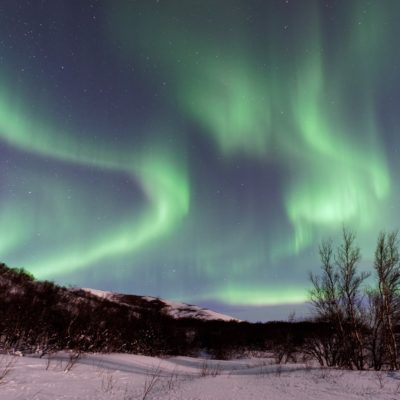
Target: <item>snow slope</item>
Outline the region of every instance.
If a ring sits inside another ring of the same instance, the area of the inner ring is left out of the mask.
[[[69,360],[68,354],[57,354],[49,360],[26,357],[16,357],[8,375],[0,381],[0,400],[103,400],[107,399],[116,400],[242,400],[284,400],[288,399],[305,400],[354,400],[358,399],[391,400],[400,399],[400,373],[342,371],[314,368],[302,364],[282,365],[273,365],[269,359],[254,359],[227,361],[208,360],[178,357],[164,359],[125,354],[93,355],[83,355],[69,372],[64,372]],[[0,376],[10,358],[10,356],[0,356]]]
[[[132,299],[139,299],[148,303],[148,307],[152,307],[152,303],[161,303],[161,311],[170,316],[176,319],[185,318],[193,318],[207,320],[241,321],[230,316],[212,311],[198,306],[179,302],[164,300],[156,297],[146,296],[136,296],[109,292],[96,289],[87,288],[83,288],[83,290],[92,294],[93,295],[107,300],[125,304],[132,306]],[[127,303],[127,299],[131,299],[131,302]]]
[[[219,313],[197,306],[184,303],[170,301],[159,299],[166,305],[163,309],[164,312],[176,319],[183,318],[193,318],[207,320],[239,321],[239,320],[227,315]]]

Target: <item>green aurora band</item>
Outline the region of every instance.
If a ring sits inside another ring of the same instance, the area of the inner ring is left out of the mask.
[[[384,68],[380,61],[390,40],[390,32],[385,32],[383,27],[388,17],[398,6],[393,3],[386,8],[374,2],[367,11],[363,1],[355,1],[345,7],[353,8],[346,17],[348,23],[341,43],[325,56],[323,50],[326,39],[320,19],[321,8],[316,0],[299,9],[300,16],[289,22],[290,30],[286,32],[276,25],[274,13],[266,14],[265,24],[271,26],[271,35],[253,44],[250,29],[242,29],[228,37],[211,33],[212,40],[192,21],[186,25],[185,18],[175,19],[175,15],[189,15],[191,11],[176,2],[164,4],[156,15],[146,14],[134,22],[134,5],[122,7],[116,18],[120,27],[120,38],[126,45],[124,57],[129,59],[139,49],[151,52],[151,57],[161,64],[175,84],[177,97],[183,112],[198,123],[203,133],[212,139],[226,162],[233,166],[236,159],[251,158],[261,165],[272,162],[289,169],[284,195],[286,214],[294,233],[278,244],[271,240],[263,256],[271,261],[299,254],[313,244],[321,231],[335,234],[343,224],[362,230],[377,228],[383,219],[382,202],[389,198],[391,179],[376,120],[373,96]],[[268,304],[277,302],[277,297],[271,289],[250,290],[236,284],[215,287],[215,291],[206,295],[227,303]],[[233,27],[237,15],[227,7],[208,4],[203,6],[198,4],[196,10],[205,22],[210,15],[223,24],[226,12]],[[303,302],[307,293],[300,295],[292,290],[283,290],[279,300],[283,302]],[[216,264],[204,262],[204,272],[214,277],[218,276]],[[140,26],[143,41],[125,40],[139,35],[133,26]],[[236,283],[235,260],[230,259],[230,273]],[[239,262],[238,269],[244,271],[249,255]],[[355,99],[345,98],[349,87],[354,88]]]
[[[94,264],[99,260],[117,255],[133,253],[161,235],[168,233],[189,211],[189,185],[183,164],[176,166],[176,160],[180,157],[167,154],[165,148],[155,149],[150,155],[123,154],[123,149],[114,154],[108,149],[93,148],[80,140],[72,140],[74,134],[59,131],[56,126],[47,126],[30,114],[28,107],[10,103],[11,91],[5,90],[6,85],[2,85],[3,89],[0,98],[0,136],[9,144],[28,152],[68,162],[131,175],[137,180],[150,205],[137,220],[132,217],[117,227],[112,227],[106,232],[87,242],[84,248],[76,247],[66,244],[63,251],[47,254],[36,263],[28,263],[30,270],[39,277],[44,278],[64,273]],[[26,218],[15,218],[24,208],[21,204],[17,204],[10,210],[5,210],[2,215],[3,226],[16,227],[3,232],[0,240],[2,253],[6,253],[16,246],[20,246],[29,234],[27,227],[31,226]],[[75,230],[76,216],[75,211],[66,212],[66,207],[61,207],[55,215],[66,215],[65,225],[70,225]],[[54,199],[54,204],[60,204],[61,196]],[[40,181],[33,186],[40,187]],[[58,190],[63,193],[63,187]],[[22,221],[16,224],[16,220]]]
[[[274,13],[274,1],[263,4],[265,35],[259,36],[256,28],[243,22],[242,1],[199,2],[160,1],[157,13],[150,1],[140,3],[141,12],[137,13],[138,2],[106,2],[103,29],[110,48],[117,48],[120,62],[137,62],[137,54],[144,54],[159,66],[168,90],[167,98],[172,110],[188,122],[172,128],[176,142],[169,144],[164,128],[149,128],[149,140],[135,144],[133,127],[130,141],[113,146],[101,139],[95,142],[77,128],[68,129],[47,117],[46,110],[52,99],[39,101],[34,111],[28,89],[22,90],[12,87],[10,75],[4,69],[0,75],[0,139],[19,152],[112,176],[127,176],[134,190],[140,191],[140,203],[132,197],[132,206],[100,230],[77,226],[77,221],[89,224],[90,218],[87,214],[93,196],[78,184],[74,189],[81,205],[66,200],[65,185],[32,171],[27,175],[50,212],[42,218],[40,232],[57,225],[64,236],[43,235],[51,245],[51,250],[33,251],[34,257],[13,257],[40,278],[71,276],[73,272],[96,270],[96,264],[118,262],[145,275],[146,267],[162,260],[167,265],[176,265],[177,273],[204,285],[197,294],[170,273],[161,278],[172,286],[171,297],[194,301],[214,301],[234,305],[272,305],[304,302],[307,296],[305,271],[288,265],[306,254],[307,270],[315,265],[316,244],[321,237],[336,234],[344,224],[362,233],[361,240],[392,224],[388,206],[393,182],[380,131],[381,127],[375,103],[389,53],[392,28],[385,23],[400,11],[399,3],[390,2],[385,6],[373,1],[367,8],[364,1],[343,2],[341,14],[342,29],[333,37],[319,1],[300,4],[285,26]],[[234,176],[236,165],[244,163],[264,172],[274,168],[283,171],[279,187],[285,221],[256,228],[262,203],[268,199],[268,182],[263,183],[266,197],[249,196],[247,205],[238,204],[227,188],[217,207],[206,198],[218,190],[218,178],[206,167],[202,168],[208,184],[198,188],[200,174],[187,157],[191,136],[212,148],[218,158],[218,167]],[[10,228],[0,234],[0,249],[3,256],[16,254],[38,230],[36,218],[19,198],[0,209],[0,223]],[[102,207],[113,213],[113,194],[101,192],[101,186],[96,194]],[[128,277],[127,272],[120,269],[113,272],[121,282]],[[292,276],[276,284],[285,267]],[[211,16],[220,23],[204,28]],[[225,21],[236,29],[220,29]],[[262,276],[272,281],[262,285]],[[148,277],[155,270],[148,267]]]

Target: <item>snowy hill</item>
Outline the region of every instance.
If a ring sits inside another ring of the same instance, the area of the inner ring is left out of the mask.
[[[83,290],[102,299],[133,307],[140,308],[146,307],[146,303],[149,308],[155,307],[165,314],[175,319],[187,318],[191,318],[203,320],[210,320],[235,321],[239,322],[239,320],[227,315],[219,313],[194,305],[179,302],[164,300],[156,297],[122,294],[88,288],[83,288]]]
[[[279,348],[290,348],[292,352],[309,338],[315,336],[316,332],[324,333],[324,327],[312,322],[276,322],[251,324],[197,306],[151,297],[106,292],[95,289],[66,288],[47,281],[39,281],[24,270],[10,268],[0,263],[0,352],[18,352],[25,355],[34,353],[47,354],[67,349],[79,352],[117,352],[146,355],[178,355],[195,356],[202,354],[216,358],[227,358],[250,352],[257,352]]]

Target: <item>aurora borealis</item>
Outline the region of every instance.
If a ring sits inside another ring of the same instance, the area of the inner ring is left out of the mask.
[[[267,320],[279,310],[282,318],[307,300],[308,272],[318,269],[318,243],[329,236],[337,238],[343,225],[354,229],[363,252],[362,268],[369,268],[378,231],[400,228],[399,197],[400,55],[395,42],[400,35],[398,0],[121,0],[75,1],[59,0],[23,1],[4,0],[0,4],[0,256],[9,266],[25,267],[38,278],[87,287],[164,297],[204,305],[242,318]]]

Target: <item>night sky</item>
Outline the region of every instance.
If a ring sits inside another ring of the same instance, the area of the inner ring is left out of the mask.
[[[292,310],[302,313],[307,296],[308,272],[319,269],[318,243],[328,237],[338,238],[343,225],[355,230],[363,253],[361,268],[370,270],[377,233],[400,227],[400,134],[400,23],[400,1],[394,0],[71,0],[0,0],[0,260],[11,266],[26,268],[38,278],[74,285],[156,296],[198,304],[248,320],[285,319]]]

